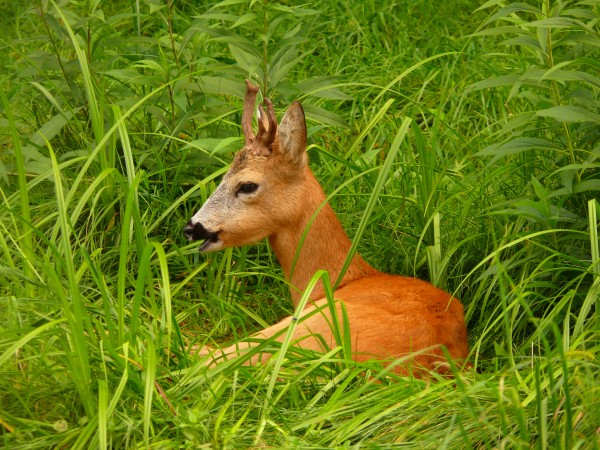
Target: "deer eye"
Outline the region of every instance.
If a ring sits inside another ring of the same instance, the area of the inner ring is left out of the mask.
[[[253,193],[254,192],[258,189],[258,185],[255,183],[245,183],[241,185],[240,185],[237,191],[236,195],[240,193],[247,194]]]

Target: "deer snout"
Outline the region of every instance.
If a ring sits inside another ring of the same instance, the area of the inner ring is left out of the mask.
[[[218,232],[212,232],[206,229],[202,224],[198,222],[194,223],[191,219],[185,226],[183,231],[184,235],[188,241],[207,240],[215,243],[218,239]]]

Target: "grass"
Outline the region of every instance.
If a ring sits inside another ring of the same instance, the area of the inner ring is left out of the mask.
[[[322,2],[297,6],[291,2],[226,2],[202,6],[192,2],[38,2],[17,2],[3,13],[0,80],[0,438],[5,448],[242,448],[266,446],[288,448],[600,448],[599,279],[598,215],[600,110],[598,2],[536,0],[529,2]],[[285,281],[267,244],[202,256],[180,236],[183,226],[215,187],[241,141],[239,125],[245,76],[261,84],[280,114],[293,99],[302,100],[309,120],[309,154],[315,171],[359,252],[379,270],[425,278],[459,296],[465,305],[473,370],[433,382],[398,377],[374,362],[355,364],[346,360],[343,317],[335,325],[341,346],[321,355],[267,342],[260,344],[278,355],[260,366],[246,367],[240,357],[210,368],[188,353],[188,346],[232,342],[292,312]]]

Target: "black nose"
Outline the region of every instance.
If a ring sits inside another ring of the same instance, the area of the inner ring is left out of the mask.
[[[205,240],[209,240],[215,242],[218,240],[218,233],[209,231],[200,223],[193,223],[191,220],[184,228],[183,232],[186,239],[190,241]]]

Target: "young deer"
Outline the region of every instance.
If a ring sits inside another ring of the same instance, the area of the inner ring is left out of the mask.
[[[255,137],[251,124],[258,88],[246,81],[247,86],[242,121],[245,145],[235,156],[230,168],[215,191],[185,227],[184,233],[188,240],[204,240],[199,251],[206,252],[256,243],[267,237],[291,286],[291,294],[295,307],[315,272],[321,269],[327,270],[332,280],[336,280],[352,244],[331,207],[325,202],[326,196],[309,167],[306,151],[307,133],[303,110],[298,102],[292,103],[278,127],[272,103],[265,98],[267,112],[259,105],[258,133]],[[409,362],[395,369],[400,373],[419,373],[419,367],[446,371],[443,345],[453,359],[463,360],[468,356],[467,336],[462,305],[458,299],[422,280],[385,274],[374,269],[356,254],[334,294],[340,315],[339,302],[343,302],[350,327],[353,359],[357,361],[372,359],[391,360],[404,357]],[[336,344],[329,323],[328,307],[298,323],[293,339],[297,346],[323,352],[323,339],[331,348]],[[253,337],[282,339],[282,332],[293,320],[289,317],[258,333]],[[303,317],[326,303],[323,287],[320,281],[310,296],[311,303],[302,312]],[[237,354],[257,344],[248,342],[219,350],[219,357]],[[320,210],[306,233],[307,226],[313,215],[321,206]],[[260,354],[252,359],[252,363],[262,358]]]

